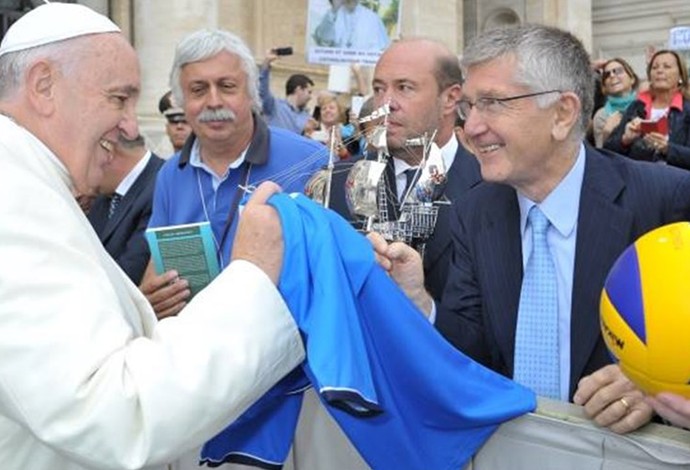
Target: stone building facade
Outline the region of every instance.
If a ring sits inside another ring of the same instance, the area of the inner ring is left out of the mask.
[[[272,88],[277,96],[282,96],[285,79],[292,73],[305,73],[315,79],[318,88],[325,88],[329,68],[324,66],[308,64],[305,59],[308,0],[77,0],[108,15],[123,28],[138,51],[142,67],[142,93],[138,109],[143,130],[153,144],[164,142],[162,118],[157,114],[157,101],[168,87],[168,76],[175,45],[185,34],[198,29],[221,27],[237,33],[246,40],[260,62],[267,48],[292,45],[296,54],[277,61],[273,67]],[[465,43],[480,31],[497,26],[524,23],[541,23],[565,28],[580,37],[594,58],[621,56],[629,60],[639,74],[644,75],[646,46],[663,47],[667,46],[669,29],[675,26],[690,25],[690,2],[686,0],[661,0],[646,2],[622,0],[401,0],[402,5],[400,31],[402,36],[429,36],[444,42],[460,54]]]

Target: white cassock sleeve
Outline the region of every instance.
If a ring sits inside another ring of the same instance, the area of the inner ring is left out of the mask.
[[[305,355],[299,333],[277,289],[260,269],[247,262],[234,262],[176,317],[158,323],[145,298],[108,256],[73,199],[65,182],[64,168],[44,154],[47,150],[21,133],[0,125],[0,242],[0,458],[3,468],[43,470],[93,468],[132,469],[167,462],[211,437],[235,419],[278,380],[300,363]]]

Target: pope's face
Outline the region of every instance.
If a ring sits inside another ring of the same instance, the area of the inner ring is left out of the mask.
[[[110,149],[121,133],[132,140],[138,133],[135,110],[140,84],[138,61],[134,50],[120,34],[99,34],[88,38],[89,44],[80,51],[78,61],[73,67],[58,72],[55,84],[55,106],[53,131],[50,136],[48,145],[68,169],[77,191],[86,192],[99,185],[103,176],[103,169],[111,157]]]

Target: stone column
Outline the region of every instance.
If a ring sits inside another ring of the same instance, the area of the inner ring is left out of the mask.
[[[169,75],[176,45],[186,35],[199,29],[218,27],[218,0],[169,0],[164,2],[141,0],[132,0],[133,10],[132,14],[133,22],[131,32],[132,41],[140,60],[142,88],[138,106],[138,112],[141,131],[147,138],[153,150],[157,150],[164,156],[169,155],[167,137],[164,133],[164,122],[158,111],[158,101],[169,87]]]
[[[107,16],[109,12],[108,11],[108,0],[81,0],[75,3],[82,4],[89,7],[94,10],[102,14]]]
[[[525,2],[526,22],[544,24],[554,26],[569,31],[581,40],[588,51],[592,52],[592,0],[528,0]]]
[[[427,37],[441,41],[458,54],[463,48],[463,24],[461,20],[463,8],[463,0],[452,1],[444,0],[403,0],[402,5],[401,32],[402,37],[419,36]]]

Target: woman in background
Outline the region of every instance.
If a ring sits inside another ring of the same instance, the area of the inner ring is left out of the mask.
[[[639,79],[628,63],[619,57],[606,61],[602,68],[601,90],[606,98],[604,105],[593,116],[593,135],[596,148],[602,148],[604,142],[621,121],[623,114],[628,107],[636,98],[636,90],[639,84]]]
[[[359,141],[355,134],[355,129],[353,125],[345,122],[345,111],[335,95],[328,94],[324,94],[318,97],[318,105],[320,112],[320,123],[317,129],[307,135],[309,137],[323,143],[331,150],[332,147],[337,160],[345,160],[359,153]]]
[[[647,67],[647,75],[649,82],[649,90],[638,93],[638,99],[628,107],[619,125],[605,142],[604,147],[618,153],[623,154],[635,159],[663,162],[690,170],[690,94],[688,90],[688,71],[684,61],[677,52],[669,50],[660,50],[653,55]]]

